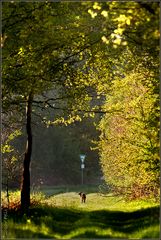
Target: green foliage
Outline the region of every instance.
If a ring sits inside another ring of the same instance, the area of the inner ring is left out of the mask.
[[[2,145],[2,152],[3,154],[12,152],[13,150],[14,152],[14,148],[10,145],[10,142],[14,140],[14,139],[22,134],[20,130],[15,130],[14,132],[10,134]]]
[[[84,8],[82,17],[80,13],[84,7],[79,3],[51,3],[47,2],[43,3],[16,3],[18,2],[8,3],[3,2],[3,28],[5,39],[3,47],[3,56],[5,60],[3,67],[3,106],[5,110],[11,105],[15,104],[22,107],[26,101],[27,97],[31,92],[34,96],[34,101],[36,106],[47,107],[52,107],[56,99],[56,108],[67,107],[72,106],[74,112],[77,116],[77,110],[84,105],[84,108],[91,99],[86,88],[88,81],[84,82],[85,79],[82,70],[86,68],[86,62],[90,53],[90,48],[94,43],[98,41],[98,37],[90,29],[93,23]],[[76,4],[79,8],[74,8]],[[44,98],[44,93],[48,94]],[[14,26],[14,32],[11,27]],[[46,99],[51,99],[50,102]]]
[[[134,187],[138,186],[144,190],[140,195],[148,194],[147,186],[151,186],[152,189],[159,185],[159,124],[158,126],[159,110],[158,104],[159,95],[154,93],[153,88],[149,87],[152,76],[147,78],[148,74],[147,72],[146,76],[142,73],[133,72],[122,79],[116,79],[110,89],[110,96],[108,95],[104,108],[108,112],[102,119],[100,123],[100,128],[102,132],[99,145],[101,157],[102,167],[105,175],[106,181],[120,187],[130,188],[132,192]],[[152,120],[155,115],[155,121]]]
[[[142,50],[142,52],[147,51],[155,57],[159,49],[159,2],[152,3],[128,2],[120,3],[122,2],[109,2],[105,3],[99,2],[100,3],[95,2],[89,6],[88,12],[91,16],[93,18],[97,19],[98,22],[101,18],[102,23],[101,28],[103,34],[102,41],[109,46],[115,48],[113,49],[129,46],[133,50]]]
[[[98,53],[94,63],[91,67],[90,77],[95,79],[97,83],[97,92],[104,96],[105,102],[103,108],[106,113],[100,122],[99,129],[102,133],[100,137],[98,148],[100,152],[102,168],[106,180],[108,184],[115,184],[117,191],[133,194],[134,198],[145,195],[148,197],[150,193],[155,195],[159,195],[159,76],[159,17],[159,7],[158,3],[148,3],[128,2],[122,3],[116,2],[98,3],[93,3],[89,8],[88,12],[92,18],[99,22],[101,18],[102,42],[106,47],[104,56]],[[93,72],[92,66],[96,67]],[[102,58],[106,55],[106,59]]]
[[[13,142],[22,134],[20,130],[20,129],[14,131],[9,133],[5,128],[5,130],[2,135],[3,140],[1,148],[2,154],[2,164],[3,170],[2,175],[2,179],[3,185],[2,183],[3,189],[5,186],[7,190],[11,186],[15,179],[17,180],[17,177],[19,177],[20,171],[21,158],[19,153],[15,147],[14,148]]]

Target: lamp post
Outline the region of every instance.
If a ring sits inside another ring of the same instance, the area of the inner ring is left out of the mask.
[[[84,161],[86,156],[87,155],[82,154],[78,155],[80,156],[81,164],[81,171],[82,169],[81,174],[81,182],[83,186],[83,179],[84,181],[83,176],[83,170],[85,167]]]

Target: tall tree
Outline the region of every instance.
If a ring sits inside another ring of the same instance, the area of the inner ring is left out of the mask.
[[[26,127],[27,138],[26,149],[24,157],[23,176],[21,194],[21,204],[22,210],[28,209],[30,202],[30,166],[32,150],[32,114],[38,114],[45,121],[43,117],[44,109],[52,108],[55,109],[67,109],[67,114],[71,113],[70,118],[80,112],[82,106],[88,113],[89,108],[87,104],[91,101],[89,85],[87,82],[82,80],[87,70],[87,61],[91,48],[100,41],[100,36],[93,33],[91,26],[92,26],[91,18],[85,10],[81,17],[82,4],[72,3],[43,3],[7,2],[3,2],[3,58],[4,62],[3,67],[3,108],[5,113],[15,110],[19,113],[19,117],[18,121],[25,123]],[[85,17],[90,21],[85,22]],[[46,120],[47,124],[50,121]],[[75,8],[76,4],[78,8]]]
[[[134,192],[138,186],[143,190],[142,194],[146,194],[147,188],[151,188],[152,191],[159,186],[159,21],[159,3],[153,3],[144,4],[138,3],[121,3],[116,2],[112,3],[95,3],[91,12],[91,16],[103,15],[106,23],[111,19],[114,23],[112,26],[114,31],[108,37],[106,32],[101,40],[109,47],[117,49],[115,56],[110,55],[111,61],[114,64],[112,73],[104,75],[103,81],[107,82],[104,89],[98,83],[98,88],[106,97],[104,111],[107,112],[100,123],[101,137],[99,144],[102,166],[107,182],[111,182],[117,186],[120,184],[121,187],[132,187]]]
[[[155,189],[159,187],[159,106],[155,106],[158,101],[158,96],[152,92],[154,91],[150,86],[152,76],[145,78],[144,74],[138,73],[136,71],[122,79],[115,80],[111,89],[111,94],[107,99],[105,106],[105,109],[112,112],[106,114],[100,122],[100,128],[102,132],[99,146],[103,170],[107,181],[113,184],[117,187],[124,188],[125,192],[131,188],[131,193],[135,193],[136,187],[140,189],[142,195],[147,194],[149,188],[153,193]],[[145,86],[145,82],[150,83]],[[155,123],[153,120],[155,114]]]

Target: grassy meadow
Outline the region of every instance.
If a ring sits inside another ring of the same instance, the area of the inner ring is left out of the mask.
[[[89,239],[108,239],[112,238],[135,239],[159,239],[159,203],[157,203],[151,199],[148,200],[126,201],[121,197],[116,197],[116,196],[100,194],[97,187],[87,186],[83,188],[79,187],[61,187],[57,188],[47,187],[41,188],[33,192],[31,197],[32,201],[32,205],[28,214],[22,216],[19,210],[6,210],[2,227],[4,239],[10,238],[14,239],[21,238],[34,238],[39,239],[43,238],[48,239],[80,239],[84,238]],[[20,197],[20,191],[10,192],[10,203],[18,202]],[[87,193],[87,201],[84,205],[80,201],[78,193],[81,189]],[[2,200],[4,197],[4,193],[2,193]]]

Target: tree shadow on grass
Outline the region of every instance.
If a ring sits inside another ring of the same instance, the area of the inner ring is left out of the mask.
[[[128,232],[132,232],[136,230],[137,228],[144,227],[158,223],[159,223],[159,207],[153,207],[151,208],[143,209],[131,212],[113,211],[100,210],[91,212],[90,215],[91,215],[91,219],[94,219],[94,221],[104,224],[105,224],[105,228],[107,226],[110,226],[113,230],[118,231],[120,231],[124,233]]]
[[[111,211],[106,210],[88,211],[79,210],[66,208],[56,208],[49,206],[38,206],[30,209],[29,216],[21,216],[20,212],[9,212],[9,219],[11,219],[16,223],[22,224],[26,224],[29,218],[31,222],[36,228],[41,230],[43,225],[48,230],[46,233],[42,231],[38,232],[32,232],[32,230],[15,229],[14,234],[17,238],[21,236],[21,238],[52,238],[56,236],[62,236],[69,235],[69,237],[71,233],[75,233],[68,239],[77,238],[90,238],[95,239],[106,238],[113,238],[112,233],[105,236],[101,235],[101,230],[111,229],[112,232],[118,233],[118,238],[122,234],[127,235],[127,239],[129,234],[140,231],[150,226],[154,226],[159,225],[159,207],[155,207],[144,209],[139,210],[131,212]],[[98,233],[94,229],[101,229]],[[79,229],[83,229],[83,232],[79,231]],[[145,237],[151,238],[151,235]],[[158,236],[155,237],[159,237],[159,232],[157,232]]]

